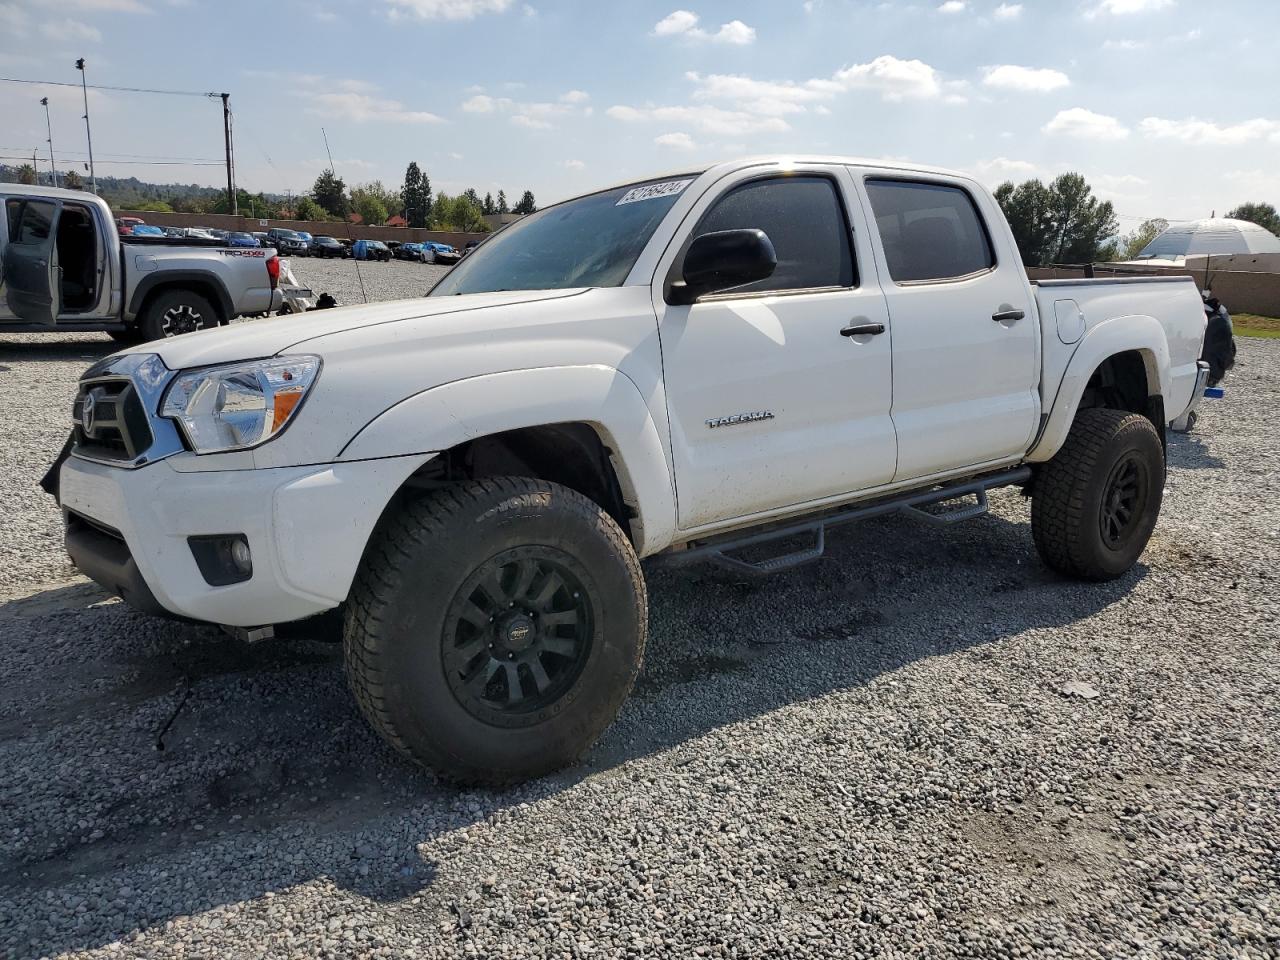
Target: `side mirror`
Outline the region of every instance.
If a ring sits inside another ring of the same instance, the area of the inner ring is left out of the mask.
[[[777,267],[777,256],[772,243],[765,232],[759,229],[736,229],[703,234],[695,239],[685,254],[681,281],[672,283],[666,300],[673,304],[692,304],[701,295],[729,289],[770,277]]]

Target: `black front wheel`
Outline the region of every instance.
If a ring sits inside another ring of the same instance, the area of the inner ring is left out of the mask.
[[[143,340],[158,340],[217,326],[220,321],[213,307],[207,299],[193,291],[176,289],[162,292],[151,300],[141,314],[138,324]]]
[[[1066,575],[1089,580],[1108,580],[1121,576],[1137,562],[1152,535],[1161,507],[1165,474],[1163,444],[1153,424],[1143,415],[1110,409],[1087,409],[1079,413],[1061,450],[1041,468],[1035,482],[1032,509],[1032,529],[1037,550],[1048,565]]]
[[[344,640],[348,678],[364,715],[385,739],[408,757],[458,782],[500,784],[538,776],[574,762],[610,724],[629,693],[641,663],[647,630],[647,594],[634,549],[613,519],[595,503],[563,486],[525,478],[501,478],[466,483],[407,503],[372,542],[348,603]]]

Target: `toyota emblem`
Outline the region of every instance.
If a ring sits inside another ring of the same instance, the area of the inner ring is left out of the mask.
[[[86,394],[82,404],[81,417],[81,425],[84,432],[88,437],[93,435],[96,401],[94,393],[91,391]]]

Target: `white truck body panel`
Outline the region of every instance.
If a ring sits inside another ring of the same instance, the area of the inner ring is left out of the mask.
[[[1163,395],[1166,423],[1190,404],[1205,318],[1193,282],[1029,284],[1005,220],[988,192],[968,177],[943,171],[837,158],[778,158],[721,164],[689,179],[618,287],[472,293],[339,309],[188,335],[128,351],[157,354],[170,371],[284,355],[317,355],[322,370],[294,421],[276,439],[250,450],[205,455],[183,452],[141,469],[89,468],[74,456],[63,468],[65,506],[120,529],[137,555],[154,557],[155,592],[170,611],[241,626],[292,619],[340,603],[373,524],[400,483],[423,463],[465,441],[531,426],[585,422],[606,446],[630,513],[633,542],[642,557],[705,535],[1019,463],[1048,460],[1061,445],[1091,375],[1118,350],[1142,353],[1151,393]],[[668,302],[664,286],[695,224],[728,190],[753,179],[809,174],[835,184],[847,221],[858,281],[847,287],[706,297],[686,306]],[[878,176],[960,189],[971,197],[991,239],[992,267],[955,280],[895,283],[865,182]],[[193,561],[178,545],[214,523],[213,514],[195,513],[189,522],[162,505],[198,488],[218,505],[222,529],[243,529],[271,558],[248,584],[202,589]],[[841,335],[851,325],[883,325],[880,335]],[[338,531],[325,529],[344,509],[349,496],[353,507]],[[87,497],[76,479],[91,474],[99,492]],[[296,556],[319,550],[324,562]]]

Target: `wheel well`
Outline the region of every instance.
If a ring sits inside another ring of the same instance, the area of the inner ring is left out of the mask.
[[[630,538],[630,520],[636,514],[626,502],[610,457],[612,452],[592,426],[584,423],[561,423],[519,429],[472,439],[440,453],[407,481],[404,489],[435,487],[445,483],[499,476],[523,476],[560,484],[581,493],[602,507]]]
[[[222,290],[215,284],[197,279],[185,279],[159,283],[148,290],[136,314],[136,319],[141,320],[156,298],[170,291],[183,290],[194,292],[208,301],[214,309],[218,323],[223,325],[228,323],[230,319]]]
[[[1123,410],[1144,415],[1154,424],[1163,441],[1166,426],[1163,398],[1159,391],[1159,382],[1154,371],[1154,358],[1140,350],[1128,350],[1109,357],[1099,365],[1086,385],[1079,409],[1104,408]]]

